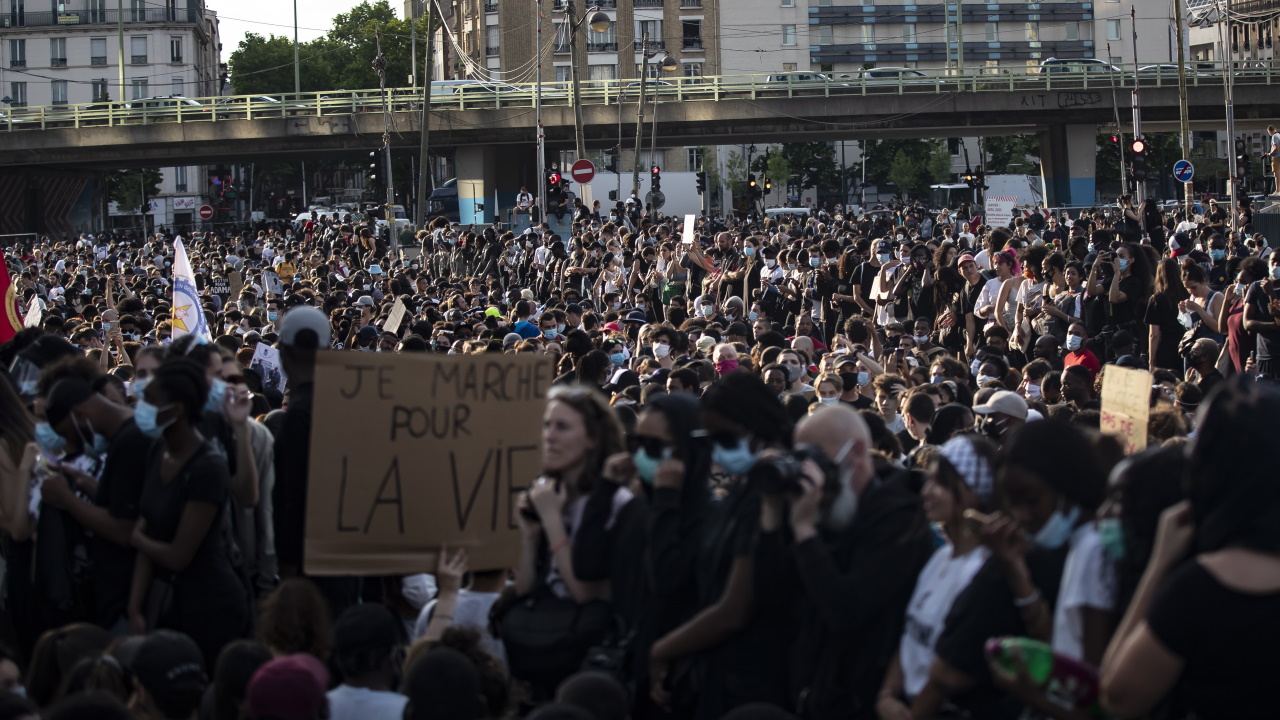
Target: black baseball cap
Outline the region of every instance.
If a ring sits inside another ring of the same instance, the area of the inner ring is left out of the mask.
[[[354,651],[383,649],[390,650],[404,643],[403,628],[399,620],[383,605],[375,603],[368,603],[350,607],[340,615],[334,626],[334,650],[340,654]]]
[[[151,694],[162,697],[178,693],[187,693],[197,688],[203,688],[207,681],[202,653],[193,640],[184,634],[168,630],[157,630],[150,634],[138,648],[132,667],[139,683]]]

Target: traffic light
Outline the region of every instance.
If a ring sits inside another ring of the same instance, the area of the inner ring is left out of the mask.
[[[1239,179],[1244,180],[1248,174],[1249,161],[1246,142],[1243,138],[1235,138],[1234,145],[1237,175]]]
[[[764,182],[764,189],[766,193],[771,191],[772,187],[771,180],[767,177],[765,177]]]
[[[758,188],[757,182],[756,178],[754,174],[748,174],[748,182],[749,192],[752,196],[756,195]]]
[[[548,171],[546,176],[547,198],[549,201],[558,202],[561,194],[562,184],[562,176],[557,170],[553,169]]]
[[[620,148],[616,145],[604,151],[607,158],[606,170],[613,173],[618,173],[620,153]]]
[[[656,192],[660,191],[660,184],[661,180],[660,175],[660,167],[654,164],[651,169],[651,191]]]
[[[697,189],[698,194],[701,195],[707,190],[707,173],[704,171],[700,171],[696,173]]]
[[[1146,155],[1147,147],[1144,139],[1140,137],[1133,139],[1130,145],[1130,150],[1131,176],[1134,182],[1139,183],[1145,181],[1147,172],[1146,163]]]

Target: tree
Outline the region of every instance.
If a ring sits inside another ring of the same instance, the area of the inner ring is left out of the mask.
[[[728,188],[735,197],[745,193],[747,186],[747,179],[746,162],[741,154],[731,150],[727,155],[725,164]]]
[[[770,179],[774,187],[774,191],[781,192],[785,197],[787,193],[787,182],[792,179],[792,171],[786,157],[780,153],[771,153],[768,158],[765,176]]]
[[[247,95],[288,93],[294,91],[293,44],[291,39],[273,35],[265,37],[254,33],[248,33],[230,57],[230,78],[236,94]],[[301,89],[305,92],[314,92],[333,88],[331,68],[325,55],[326,43],[322,38],[299,46],[299,60]]]
[[[931,183],[944,182],[950,179],[950,157],[945,141],[939,140],[927,141],[913,140],[899,146],[890,163],[883,177],[896,185],[899,196],[927,196]],[[870,172],[872,158],[868,158]]]
[[[990,137],[985,140],[986,163],[985,168],[988,174],[1002,174],[1009,173],[1037,175],[1041,173],[1039,140],[1034,136],[1015,135]]]
[[[787,143],[782,146],[781,156],[786,160],[790,173],[790,180],[801,188],[814,188],[820,191],[833,187],[839,187],[840,181],[839,168],[836,161],[834,147],[828,142],[813,142]]]
[[[160,191],[159,186],[163,177],[159,169],[151,168],[144,169],[120,170],[107,175],[107,199],[116,203],[117,211],[128,211],[142,216],[144,230],[146,223],[146,215],[143,211],[144,195],[146,200],[157,195]]]

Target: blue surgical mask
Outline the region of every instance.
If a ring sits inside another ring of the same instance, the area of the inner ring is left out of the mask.
[[[1071,535],[1075,528],[1080,514],[1079,507],[1073,506],[1069,512],[1063,512],[1061,505],[1035,534],[1033,539],[1036,546],[1051,550],[1060,548],[1070,540]]]
[[[555,329],[549,329],[543,331],[543,337],[547,339],[553,339],[556,337],[557,333]]]
[[[145,389],[152,379],[151,376],[135,379],[132,386],[133,393],[135,397],[142,398]]]
[[[882,264],[886,264],[890,262],[892,258],[891,254],[887,253],[882,253],[877,255],[878,261]]]
[[[221,412],[226,398],[226,393],[227,387],[225,382],[215,377],[211,382],[203,411],[207,413],[212,412]]]
[[[1066,342],[1067,349],[1073,352],[1079,350],[1082,345],[1083,339],[1077,335],[1068,335]]]
[[[1126,271],[1129,265],[1129,260],[1125,258],[1120,258],[1118,262],[1118,266],[1121,271]]]
[[[1274,265],[1270,267],[1269,273],[1272,280],[1280,280],[1280,266]]]
[[[161,436],[165,428],[172,424],[174,420],[169,421],[163,425],[158,425],[158,414],[167,408],[158,408],[145,400],[139,400],[134,413],[135,423],[140,431],[148,437],[155,439]]]
[[[1212,249],[1209,251],[1209,255],[1212,260],[1216,262],[1224,259],[1226,254],[1225,249]]]
[[[618,352],[610,355],[611,362],[616,366],[621,366],[626,362],[626,357],[624,353]]]
[[[981,364],[981,359],[976,358],[971,361],[970,370],[972,375],[977,375]]]
[[[823,405],[836,405],[839,401],[839,397],[837,396],[826,398],[819,398],[818,402]]]
[[[1108,557],[1115,561],[1123,559],[1125,555],[1125,547],[1123,527],[1119,517],[1109,517],[1098,520],[1097,528],[1104,551]]]
[[[278,314],[277,312],[268,312],[267,315],[270,322],[274,322],[277,320]]]
[[[755,322],[759,316],[756,311],[750,311],[748,314],[748,318],[751,322]]]
[[[672,452],[671,448],[664,448],[660,457],[656,458],[648,454],[645,449],[640,448],[633,455],[633,459],[639,478],[647,485],[652,485],[656,476],[657,469],[661,462],[672,457]]]
[[[753,257],[756,251],[754,247],[746,246],[743,251],[743,254],[748,257]]]
[[[751,451],[748,440],[744,437],[739,440],[737,447],[727,448],[717,442],[713,447],[711,459],[713,463],[721,467],[726,472],[732,475],[743,475],[750,471],[755,465],[757,458],[755,453]]]
[[[36,423],[35,430],[35,437],[40,447],[47,452],[52,453],[60,452],[66,446],[66,439],[62,436],[47,422],[42,421]]]
[[[926,343],[929,339],[929,337],[926,333],[925,335],[914,335],[913,337],[915,341],[918,345]]]
[[[932,376],[930,380],[931,384],[939,384],[945,382],[946,378],[943,376]]]
[[[869,371],[860,371],[858,374],[858,383],[859,387],[865,387],[870,381]]]
[[[821,258],[815,257],[811,257],[809,260],[810,265],[815,268],[820,266],[822,261]]]

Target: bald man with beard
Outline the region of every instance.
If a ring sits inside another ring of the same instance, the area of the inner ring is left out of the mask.
[[[755,577],[755,599],[763,606],[782,608],[801,621],[791,645],[791,694],[804,719],[875,718],[877,692],[902,631],[903,614],[918,575],[934,549],[919,496],[907,486],[906,472],[892,467],[877,473],[871,454],[870,429],[854,409],[836,405],[820,409],[797,425],[794,438],[797,447],[810,446],[832,461],[836,480],[830,488],[816,462],[806,461],[801,494],[786,498],[766,497],[762,507],[761,534]]]

